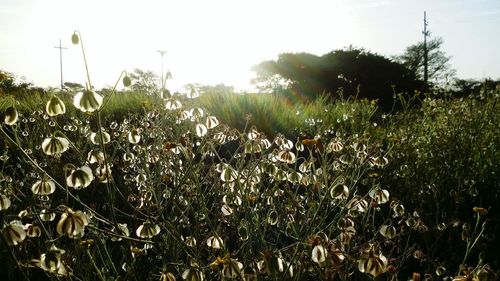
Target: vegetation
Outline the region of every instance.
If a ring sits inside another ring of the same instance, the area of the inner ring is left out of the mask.
[[[97,92],[88,87],[75,91],[25,96],[20,92],[13,92],[1,100],[0,211],[1,229],[0,254],[2,275],[11,280],[212,280],[221,279],[256,280],[498,280],[500,260],[498,256],[499,201],[500,88],[485,87],[476,95],[449,100],[426,96],[398,96],[402,112],[382,113],[374,100],[345,98],[331,103],[324,98],[305,103],[275,95],[199,94],[195,88],[160,99],[157,91],[117,92],[113,89]],[[124,86],[133,85],[127,75],[122,74]],[[81,35],[74,33],[73,42],[81,45]],[[422,107],[411,107],[415,101]]]
[[[443,84],[448,81],[451,81],[456,72],[449,63],[452,57],[446,56],[442,48],[444,41],[440,36],[427,42],[428,66],[428,81],[429,81],[435,84]],[[424,57],[425,51],[424,42],[418,42],[417,44],[407,47],[404,54],[395,57],[395,60],[405,66],[411,71],[416,74],[417,78],[424,81]]]
[[[392,61],[382,56],[371,53],[362,49],[349,48],[344,50],[337,50],[320,56],[304,53],[293,54],[287,53],[281,54],[276,61],[265,61],[254,67],[258,77],[253,81],[264,89],[278,90],[282,89],[306,97],[314,97],[322,93],[327,94],[330,99],[338,98],[338,89],[342,89],[342,94],[347,97],[351,96],[373,100],[377,99],[384,110],[390,111],[393,105],[393,95],[398,93],[413,94],[415,90],[421,90],[423,84],[417,79],[415,74],[403,65]]]

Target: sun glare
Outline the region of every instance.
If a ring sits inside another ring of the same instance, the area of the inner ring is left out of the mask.
[[[161,73],[161,58],[157,50],[166,50],[164,61],[165,72],[171,71],[173,78],[167,82],[167,87],[177,89],[188,83],[211,85],[223,83],[241,90],[253,90],[250,81],[254,74],[250,67],[267,59],[275,59],[280,52],[308,52],[320,54],[330,51],[332,47],[340,48],[347,44],[350,32],[349,12],[340,1],[320,2],[313,6],[297,1],[286,2],[287,10],[285,14],[275,14],[285,3],[281,1],[274,2],[260,1],[247,2],[221,1],[216,2],[198,1],[167,2],[163,1],[145,1],[139,4],[129,1],[104,1],[69,2],[60,0],[47,3],[35,2],[27,28],[33,29],[24,40],[25,53],[32,58],[32,71],[41,72],[45,80],[36,83],[56,85],[59,77],[59,53],[53,48],[62,39],[63,51],[65,81],[84,83],[85,76],[78,50],[70,42],[69,37],[76,28],[82,33],[93,84],[98,87],[112,85],[122,70],[130,71],[137,68]],[[33,48],[32,42],[36,42],[44,48]],[[310,30],[311,22],[316,31]]]
[[[153,71],[159,75],[161,71],[161,57],[156,51],[160,49],[166,51],[163,62],[165,71],[171,71],[172,79],[167,82],[167,88],[178,89],[189,83],[197,83],[208,85],[225,84],[239,90],[254,90],[249,81],[254,77],[251,67],[265,60],[274,59],[282,52],[307,52],[320,54],[348,45],[350,30],[349,12],[340,1],[320,2],[313,6],[298,1],[282,2],[270,2],[261,0],[250,2],[217,1],[213,2],[191,0],[179,2],[155,1],[144,1],[139,5],[130,1],[100,1],[70,2],[58,0],[48,3],[34,2],[26,28],[31,30],[23,41],[26,63],[30,62],[32,70],[42,73],[42,81],[34,81],[41,85],[57,85],[59,80],[59,54],[55,48],[62,39],[64,69],[64,81],[84,83],[85,75],[79,49],[71,44],[69,37],[75,29],[81,31],[86,50],[92,82],[97,88],[114,84],[121,70],[131,71],[136,68]],[[288,8],[281,13],[276,13],[286,4]],[[42,48],[32,48],[34,41]]]

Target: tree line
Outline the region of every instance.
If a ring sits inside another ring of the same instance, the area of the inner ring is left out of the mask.
[[[428,83],[424,83],[424,43],[420,42],[407,48],[403,54],[389,58],[360,48],[350,47],[333,51],[320,56],[307,53],[281,53],[276,60],[264,61],[252,68],[257,74],[253,81],[260,91],[313,98],[319,95],[325,95],[330,99],[335,99],[339,96],[365,98],[372,100],[378,100],[380,106],[384,109],[392,109],[395,95],[402,95],[409,98],[416,93],[433,93],[437,95],[463,96],[479,92],[481,81],[456,79],[455,75],[456,71],[450,66],[450,58],[442,49],[443,38],[436,38],[427,42],[428,70]],[[491,85],[496,84],[500,81],[488,80]]]

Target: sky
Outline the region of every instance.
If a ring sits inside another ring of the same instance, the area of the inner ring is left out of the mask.
[[[256,76],[251,67],[265,60],[274,60],[283,52],[306,52],[319,55],[349,46],[362,47],[372,52],[386,56],[402,54],[406,47],[422,40],[423,14],[426,10],[431,38],[440,37],[444,39],[443,50],[452,58],[450,62],[460,78],[500,78],[500,0],[311,0],[307,1],[285,0],[162,0],[143,0],[139,1],[121,0],[0,0],[0,69],[13,73],[38,86],[59,86],[60,79],[59,40],[64,48],[62,53],[64,81],[85,84],[85,71],[81,46],[71,44],[71,36],[76,29],[81,33],[92,83],[97,88],[113,86],[123,70],[130,71],[136,68],[161,73],[162,60],[158,50],[166,50],[163,60],[164,70],[172,72],[172,79],[167,82],[167,87],[174,91],[189,83],[212,85],[223,83],[240,91],[252,91],[251,79]]]

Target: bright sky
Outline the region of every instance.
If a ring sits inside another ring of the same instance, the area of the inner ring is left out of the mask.
[[[85,83],[85,75],[80,46],[71,45],[70,37],[76,28],[82,35],[93,84],[98,88],[114,84],[121,71],[137,68],[161,73],[161,57],[157,50],[165,50],[165,70],[172,71],[173,79],[167,82],[170,89],[177,89],[186,83],[199,83],[213,85],[220,83],[234,86],[239,90],[251,90],[250,81],[254,74],[250,68],[264,60],[275,59],[282,52],[307,52],[319,55],[351,45],[364,48],[386,56],[401,54],[407,46],[422,41],[423,13],[426,9],[431,36],[441,36],[444,40],[444,52],[453,57],[451,62],[460,78],[500,78],[500,0],[421,0],[417,1],[397,0],[218,0],[157,0],[132,1],[128,0],[2,0],[0,6],[0,69],[25,77],[39,86],[58,86],[60,82],[58,43],[60,39],[67,49],[63,51],[64,81]]]

